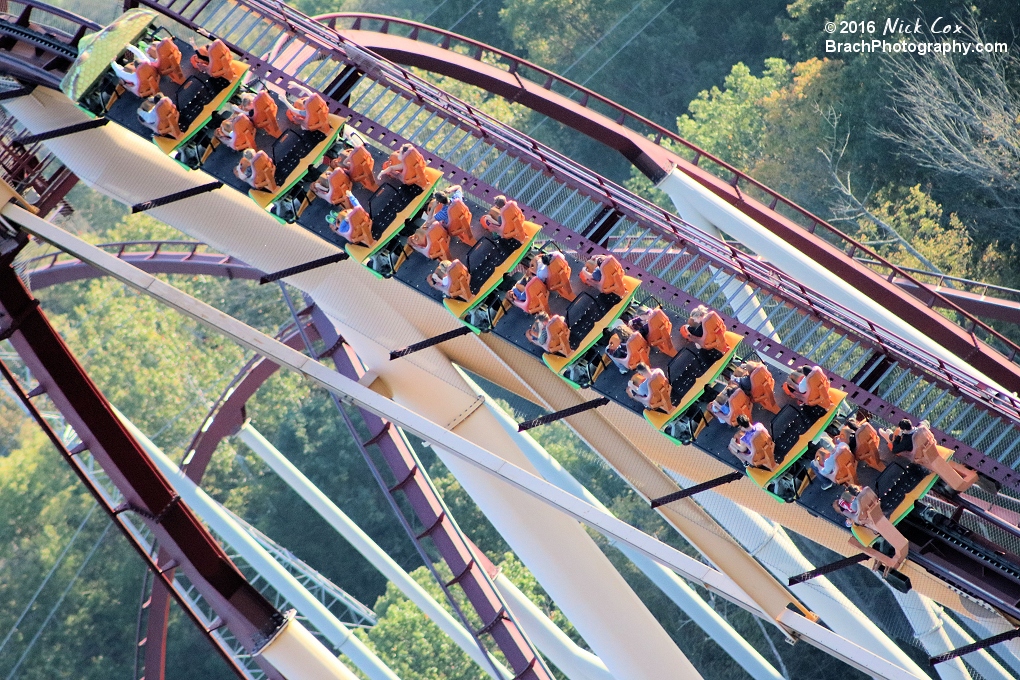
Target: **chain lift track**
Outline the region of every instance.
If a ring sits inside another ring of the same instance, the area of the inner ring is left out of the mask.
[[[611,252],[624,262],[626,273],[642,280],[642,287],[668,307],[685,312],[696,298],[680,288],[707,272],[711,279],[697,290],[715,289],[715,296],[704,301],[725,312],[756,311],[718,299],[723,288],[731,282],[745,282],[758,289],[757,309],[770,317],[753,328],[728,318],[728,327],[744,336],[746,348],[786,364],[815,362],[828,367],[835,387],[851,393],[851,400],[890,423],[909,416],[930,419],[940,444],[956,451],[955,459],[1008,487],[1020,488],[1020,476],[1011,467],[1020,461],[1020,437],[1010,436],[1020,424],[1020,399],[992,389],[963,372],[816,293],[777,269],[709,236],[453,97],[404,69],[363,50],[333,30],[284,5],[272,5],[256,0],[207,0],[188,2],[147,0],[141,3],[195,30],[220,37],[247,61],[254,75],[275,86],[305,85],[324,94],[332,110],[349,117],[348,124],[375,143],[394,149],[406,140],[416,144],[433,167],[484,201],[499,193],[516,194],[528,218],[543,227],[543,234],[580,253]],[[914,299],[894,286],[892,296]],[[353,102],[350,95],[357,86],[362,90]],[[285,35],[286,45],[276,44]]]

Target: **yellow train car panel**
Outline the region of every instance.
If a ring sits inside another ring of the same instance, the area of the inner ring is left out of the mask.
[[[590,347],[595,344],[602,334],[603,330],[620,317],[630,303],[641,284],[640,280],[633,277],[623,276],[626,294],[591,330],[572,352],[566,356],[547,353],[543,353],[543,360],[550,369],[559,374],[571,364],[585,354]]]
[[[746,473],[756,484],[764,489],[773,480],[782,474],[807,451],[808,444],[818,437],[822,432],[834,419],[841,403],[845,400],[848,393],[829,387],[829,395],[833,406],[804,433],[799,438],[783,458],[783,462],[773,471],[747,467]]]
[[[478,293],[466,301],[448,298],[444,300],[444,304],[450,312],[454,314],[458,319],[462,319],[478,304],[485,299],[500,282],[503,276],[515,267],[525,256],[531,248],[535,240],[541,231],[541,227],[533,222],[524,221],[524,228],[527,238],[503,263],[498,266],[479,289]]]
[[[297,164],[276,192],[269,192],[253,189],[249,190],[249,195],[262,209],[267,209],[276,200],[292,188],[307,172],[309,167],[318,165],[325,153],[335,142],[346,119],[346,118],[333,114],[329,114],[330,132],[325,139],[315,146],[311,152]]]
[[[727,345],[732,348],[713,364],[709,368],[705,373],[698,378],[676,406],[668,413],[655,410],[644,409],[644,416],[655,428],[661,431],[671,422],[678,417],[703,394],[707,386],[715,381],[732,359],[739,343],[743,338],[739,334],[728,331],[725,334]]]

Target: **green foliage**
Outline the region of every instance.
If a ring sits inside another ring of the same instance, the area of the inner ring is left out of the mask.
[[[982,248],[976,245],[955,213],[946,215],[942,207],[918,185],[907,188],[888,186],[875,193],[870,210],[874,216],[892,228],[938,268],[948,275],[998,283],[1006,273],[1003,266],[1004,255],[994,243]],[[888,244],[881,247],[881,254],[893,262],[908,267],[923,267],[921,263],[899,244]],[[859,220],[860,230],[859,236],[867,240],[881,240],[885,234],[873,223],[863,218]]]
[[[702,91],[676,123],[680,136],[813,210],[825,210],[828,198],[828,165],[818,149],[825,146],[830,130],[825,115],[830,110],[841,111],[842,62],[813,59],[792,66],[780,59],[766,59],[766,68],[762,76],[755,76],[745,64],[736,64],[725,79],[723,87]],[[647,192],[647,183],[642,183],[635,169],[631,171],[630,186]],[[718,170],[709,163],[702,163],[708,170]],[[680,154],[690,157],[690,151],[678,149]],[[729,180],[728,172],[719,170],[720,174]]]
[[[754,76],[746,65],[738,62],[725,78],[723,88],[714,87],[701,93],[688,106],[689,113],[679,117],[675,123],[681,136],[723,160],[740,168],[751,168],[761,157],[761,140],[767,130],[768,97],[792,81],[792,68],[782,59],[770,58],[765,61],[765,72],[759,77]]]
[[[599,39],[606,28],[628,9],[627,0],[612,0],[605,2],[594,0],[509,0],[500,12],[500,19],[508,28],[515,45],[526,51],[530,60],[548,68],[566,65],[573,61],[590,45]]]
[[[370,629],[356,631],[359,637],[401,678],[415,678],[421,680],[483,680],[487,675],[446,634],[392,584],[388,584],[385,592],[376,602],[374,608],[379,618],[377,624]],[[411,572],[411,576],[438,601],[450,609],[442,592],[427,568],[423,566]],[[459,589],[455,589],[461,600],[459,604],[466,605]]]
[[[51,612],[55,614],[27,655],[16,677],[28,680],[46,680],[57,677],[99,680],[124,675],[134,662],[134,626],[143,569],[140,561],[119,532],[111,528],[59,607],[57,602],[92,547],[96,545],[108,521],[104,513],[96,509],[46,587],[0,654],[0,672],[7,676]],[[19,447],[0,459],[0,560],[3,576],[0,580],[0,638],[6,635],[57,560],[94,503],[39,429],[27,427],[21,431]],[[227,670],[206,643],[191,636],[194,677],[221,678]]]

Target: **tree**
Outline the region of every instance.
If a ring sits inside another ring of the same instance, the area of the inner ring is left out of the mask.
[[[811,210],[821,212],[828,204],[827,165],[817,149],[825,144],[829,129],[821,112],[823,107],[841,107],[840,94],[843,81],[841,61],[812,59],[792,66],[780,59],[767,59],[764,74],[756,77],[745,64],[736,64],[726,78],[723,87],[702,91],[676,123],[679,135]],[[640,178],[635,169],[627,186],[649,195],[650,183]],[[689,150],[675,148],[679,154],[690,157]],[[703,166],[712,171],[712,165],[706,162]]]
[[[765,72],[759,77],[754,76],[746,65],[738,62],[725,78],[723,88],[713,87],[700,93],[688,106],[688,113],[677,118],[676,127],[680,136],[736,167],[750,170],[762,159],[763,147],[762,140],[768,131],[767,117],[769,112],[770,96],[789,85],[793,77],[791,66],[781,59],[771,58],[765,61]]]
[[[630,7],[626,0],[611,0],[607,2],[592,0],[508,0],[500,12],[500,20],[506,26],[515,45],[526,51],[529,59],[547,68],[564,67],[583,53],[586,47],[598,41],[605,29]]]
[[[1000,234],[1005,231],[1014,236],[1020,232],[1020,94],[1011,80],[1020,68],[1020,60],[1006,52],[999,53],[983,50],[976,52],[968,62],[942,51],[924,55],[902,55],[885,59],[885,66],[893,83],[892,98],[898,125],[884,129],[878,134],[896,143],[922,168],[935,172],[942,183],[960,182],[984,203],[974,213],[985,232]],[[969,43],[991,44],[971,13],[963,22],[964,32],[960,39]]]
[[[374,606],[378,619],[377,624],[368,630],[358,629],[356,633],[399,677],[423,680],[482,680],[488,676],[432,621],[390,582]],[[423,566],[411,572],[411,576],[437,600],[449,608],[445,597],[427,568]],[[459,588],[453,591],[460,595]]]
[[[981,248],[975,244],[957,215],[944,213],[943,208],[918,185],[907,188],[888,186],[876,192],[869,211],[874,220],[863,217],[859,218],[859,237],[868,240],[882,241],[884,236],[876,227],[876,221],[899,234],[940,271],[953,276],[976,279],[993,283],[1001,281],[1003,255],[994,243]],[[927,268],[923,263],[901,243],[891,243],[879,247],[881,254],[896,264],[916,268]]]

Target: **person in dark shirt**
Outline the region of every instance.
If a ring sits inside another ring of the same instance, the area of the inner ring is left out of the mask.
[[[703,337],[704,333],[703,323],[710,310],[704,305],[699,305],[692,310],[686,324],[682,326],[680,331],[682,336],[689,341],[693,341],[692,338],[699,338]]]
[[[885,438],[890,447],[891,451],[894,455],[911,452],[913,447],[913,425],[907,418],[900,421],[896,430],[892,431],[884,429],[880,430],[880,434]]]

